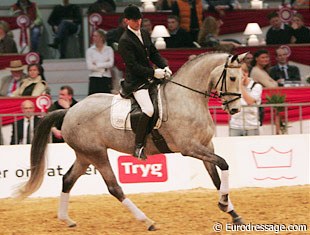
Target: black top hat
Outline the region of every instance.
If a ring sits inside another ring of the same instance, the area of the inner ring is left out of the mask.
[[[124,17],[128,19],[132,19],[134,20],[141,19],[142,17],[142,15],[138,7],[132,4],[131,4],[127,6],[124,11]]]

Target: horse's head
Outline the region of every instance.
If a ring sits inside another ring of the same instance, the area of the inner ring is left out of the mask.
[[[239,55],[229,55],[226,60],[225,64],[218,66],[211,72],[210,76],[213,89],[215,89],[217,94],[221,99],[223,105],[223,109],[230,114],[234,114],[240,111],[241,107],[239,98],[241,98],[240,85],[242,77],[241,66],[240,66],[243,59],[247,53]]]

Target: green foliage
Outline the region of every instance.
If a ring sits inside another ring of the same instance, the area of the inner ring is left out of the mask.
[[[271,95],[272,96],[266,95],[267,102],[265,103],[267,104],[280,104],[285,103],[286,97],[286,95],[284,94],[279,93],[275,93]],[[284,107],[275,107],[275,108],[277,112],[278,113],[284,110]]]

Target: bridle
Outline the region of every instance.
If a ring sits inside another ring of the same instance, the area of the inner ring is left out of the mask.
[[[210,93],[197,90],[182,84],[174,81],[171,79],[167,79],[164,81],[170,82],[197,93],[200,94],[204,95],[205,97],[220,98],[224,97],[225,96],[236,96],[236,97],[230,100],[224,101],[223,104],[226,107],[224,108],[228,108],[228,104],[237,100],[241,98],[241,93],[229,92],[227,90],[227,85],[226,81],[227,69],[230,68],[238,68],[238,70],[241,66],[240,65],[236,66],[232,65],[228,65],[229,60],[232,56],[233,55],[229,55],[226,60],[222,73],[215,86],[215,90],[220,83],[221,83],[221,88],[219,92],[219,94],[216,92],[210,92]]]

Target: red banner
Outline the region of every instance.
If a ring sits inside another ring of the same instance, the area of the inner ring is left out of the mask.
[[[16,97],[0,97],[0,115],[3,114],[21,114],[22,112],[21,105],[23,101],[27,100],[31,100],[35,105],[35,112],[46,112],[47,108],[51,105],[51,100],[49,96],[47,96],[43,95],[43,96],[34,97],[30,96]],[[14,122],[14,117],[12,116],[4,116],[1,121],[2,125],[6,125]],[[22,116],[21,116],[17,118],[19,119],[18,120],[22,118]]]

